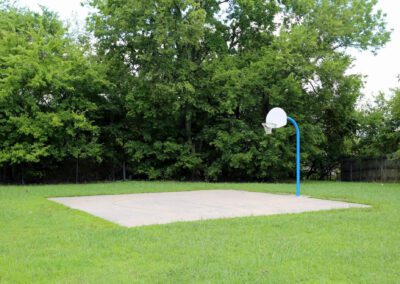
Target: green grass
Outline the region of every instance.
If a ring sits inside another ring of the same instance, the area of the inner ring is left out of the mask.
[[[201,189],[230,188],[254,191],[277,192],[295,192],[294,184],[227,184],[156,182],[129,182],[123,183],[76,185],[22,186],[0,186],[0,283],[239,283],[400,283],[400,184],[334,183],[304,183],[303,193],[310,196],[370,204],[373,208],[363,209],[348,209],[297,214],[177,223],[167,225],[125,228],[82,212],[48,201],[46,197],[147,192],[176,191]]]

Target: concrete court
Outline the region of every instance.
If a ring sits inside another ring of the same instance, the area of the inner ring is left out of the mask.
[[[318,199],[301,196],[276,194],[235,190],[201,190],[194,191],[151,193],[71,197],[49,198],[51,200],[74,209],[80,210],[126,227],[132,227],[145,225],[164,224],[182,221],[189,221],[238,217],[270,215],[335,209],[354,208],[364,208],[370,206],[359,204]]]

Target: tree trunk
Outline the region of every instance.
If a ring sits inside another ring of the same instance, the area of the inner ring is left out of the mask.
[[[193,143],[192,134],[192,118],[191,107],[187,104],[186,103],[185,112],[185,127],[187,139],[187,142],[191,150],[191,152],[194,156],[196,151],[195,146]],[[192,169],[190,175],[191,173],[191,179],[194,180],[196,175],[196,170],[194,169]]]
[[[79,181],[79,157],[77,157],[76,160],[76,166],[75,181],[77,185]]]
[[[123,181],[126,181],[126,164],[124,160],[122,164],[123,176]]]
[[[187,139],[187,143],[191,146],[192,146],[192,128],[191,111],[190,107],[187,103],[185,109],[185,127]]]
[[[15,181],[15,171],[16,171],[15,169],[15,165],[13,165],[15,164],[11,165],[10,172],[10,182],[15,183],[13,182],[17,182],[19,181]]]
[[[264,94],[263,98],[262,107],[263,107],[262,109],[263,119],[265,119],[265,117],[270,109],[270,101],[269,94]]]
[[[22,164],[20,167],[21,174],[20,172],[21,176],[21,184],[24,185],[25,184],[24,175],[24,168]]]
[[[235,115],[236,119],[240,119],[240,106],[237,106],[235,110]]]

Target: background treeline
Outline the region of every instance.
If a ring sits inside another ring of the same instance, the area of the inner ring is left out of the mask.
[[[63,182],[124,179],[165,179],[222,181],[281,180],[292,178],[294,173],[294,130],[290,127],[280,129],[265,138],[261,125],[268,110],[276,106],[282,107],[300,123],[302,131],[302,164],[304,177],[323,179],[330,176],[344,156],[399,156],[400,91],[394,90],[390,100],[381,96],[375,104],[360,111],[355,110],[362,86],[362,76],[348,74],[353,59],[345,50],[349,48],[376,51],[390,39],[383,14],[374,8],[376,0],[139,0],[92,0],[88,2],[94,9],[87,22],[87,34],[72,35],[55,14],[45,9],[40,13],[18,8],[0,0],[0,165],[2,182]]]

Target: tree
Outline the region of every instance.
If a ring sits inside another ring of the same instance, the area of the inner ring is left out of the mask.
[[[399,104],[400,93],[399,89],[393,89],[393,95],[390,99],[386,99],[384,93],[380,93],[374,104],[367,107],[359,112],[359,126],[357,138],[355,142],[353,155],[360,157],[377,157],[400,158],[400,127]]]
[[[376,51],[389,40],[389,34],[385,28],[385,16],[375,8],[376,0],[342,0],[338,1],[318,0],[293,0],[271,1],[259,0],[199,1],[191,0],[133,1],[111,0],[91,0],[90,5],[96,9],[90,19],[90,27],[96,38],[96,49],[100,60],[113,67],[108,74],[111,78],[121,78],[113,93],[123,101],[127,116],[119,121],[130,137],[124,136],[124,154],[128,158],[133,176],[148,178],[203,178],[211,180],[283,179],[292,177],[294,165],[294,131],[289,128],[279,130],[267,140],[263,135],[260,125],[267,111],[274,106],[282,106],[301,123],[304,167],[310,177],[326,178],[349,150],[345,142],[356,130],[356,113],[354,109],[362,83],[360,76],[345,74],[353,60],[345,51],[347,47]]]
[[[0,11],[0,164],[4,166],[12,166],[14,172],[19,171],[23,182],[24,176],[24,167],[29,171],[29,165],[41,162],[45,159],[52,161],[59,161],[71,158],[93,158],[100,159],[101,147],[97,141],[99,132],[99,128],[93,124],[91,117],[97,108],[96,102],[102,99],[98,95],[105,83],[100,71],[102,69],[84,55],[84,51],[68,37],[67,30],[54,14],[45,9],[40,13],[35,13],[28,10],[6,7]]]

